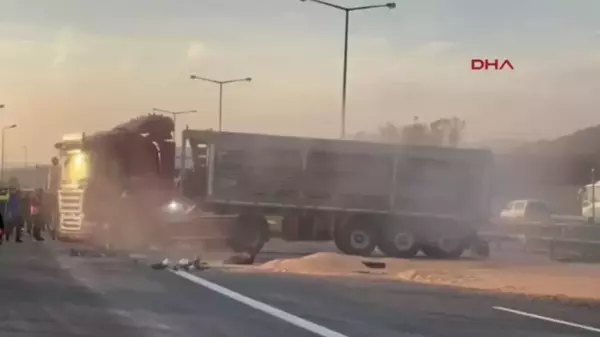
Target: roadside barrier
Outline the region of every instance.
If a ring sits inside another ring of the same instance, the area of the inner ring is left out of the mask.
[[[556,223],[552,223],[536,221],[508,222],[496,221],[494,227],[488,231],[481,233],[481,237],[490,242],[495,242],[499,244],[509,241],[517,241],[523,244],[524,250],[528,251],[539,250],[545,251],[551,259],[558,260],[573,257],[587,259],[600,259],[600,225],[581,222],[565,223],[567,222]]]

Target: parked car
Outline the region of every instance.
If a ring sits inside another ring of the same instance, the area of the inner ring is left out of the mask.
[[[553,222],[553,216],[550,206],[544,201],[533,199],[523,199],[521,200],[514,200],[508,203],[506,207],[501,211],[500,217],[503,221],[512,222],[523,221],[546,222]]]

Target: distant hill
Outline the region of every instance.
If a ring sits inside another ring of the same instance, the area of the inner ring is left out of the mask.
[[[543,140],[522,145],[516,149],[516,153],[531,154],[537,154],[547,156],[559,157],[584,156],[591,156],[600,155],[600,125],[595,126],[580,130],[570,134],[551,140]]]
[[[590,183],[593,179],[597,181],[600,177],[600,125],[577,131],[554,139],[523,143],[507,153],[500,153],[496,156],[495,181],[495,193],[498,199],[505,201],[517,198],[536,198],[546,200],[552,204],[556,211],[575,214],[579,214],[581,206],[577,197],[577,192],[580,187]],[[595,179],[592,174],[592,167],[596,170]]]
[[[591,169],[595,168],[596,172],[600,172],[600,125],[576,131],[576,132],[550,140],[544,140],[522,144],[511,151],[503,153],[497,158],[497,170],[505,184],[516,184],[533,183],[547,185],[583,185],[590,182],[591,176]]]

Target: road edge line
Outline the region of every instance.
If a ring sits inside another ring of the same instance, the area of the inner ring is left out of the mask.
[[[591,326],[584,325],[563,320],[553,318],[535,314],[514,309],[504,307],[500,306],[492,306],[493,309],[532,318],[563,325],[583,329],[589,331],[596,332],[600,332],[600,328],[596,328]]]
[[[280,319],[286,322],[323,337],[348,337],[348,336],[332,330],[277,308],[253,299],[224,287],[187,272],[181,271],[169,270],[174,274],[211,290],[229,298],[272,316]]]

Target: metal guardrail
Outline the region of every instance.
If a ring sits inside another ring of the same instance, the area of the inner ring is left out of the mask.
[[[596,224],[589,224],[579,221],[572,223],[547,223],[531,221],[516,222],[507,223],[496,222],[497,225],[491,230],[480,234],[484,239],[494,242],[516,241],[521,242],[524,246],[525,250],[546,250],[552,259],[558,259],[565,255],[577,255],[588,258],[600,258],[600,225]]]

